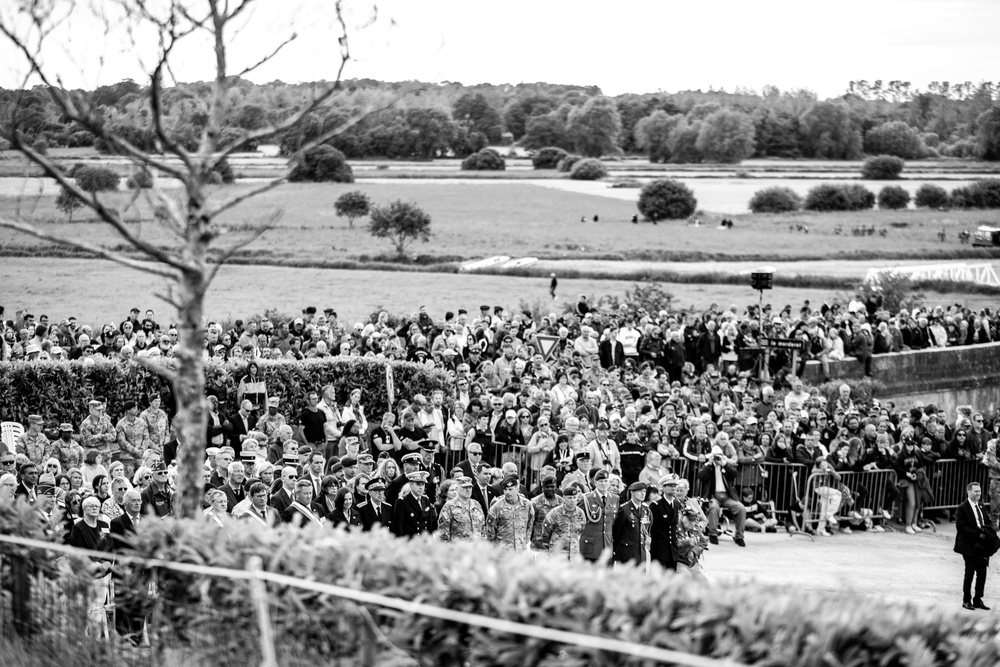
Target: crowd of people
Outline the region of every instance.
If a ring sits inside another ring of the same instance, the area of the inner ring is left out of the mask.
[[[404,539],[422,535],[444,541],[485,540],[507,550],[544,552],[560,558],[647,564],[699,572],[702,552],[719,543],[723,514],[731,520],[733,544],[745,547],[745,531],[775,531],[780,523],[766,489],[764,463],[798,463],[833,480],[819,522],[803,526],[821,535],[880,527],[894,517],[908,534],[920,530],[920,509],[928,491],[926,469],[941,457],[979,461],[990,469],[991,522],[1000,520],[1000,463],[995,449],[1000,410],[987,416],[968,405],[948,416],[931,404],[900,410],[890,401],[861,401],[846,383],[832,402],[791,373],[777,373],[774,382],[762,382],[731,352],[760,332],[819,337],[836,352],[842,332],[888,331],[889,349],[992,340],[991,316],[949,308],[887,317],[869,302],[812,311],[807,303],[793,322],[790,307],[776,313],[711,308],[700,315],[622,309],[598,313],[582,298],[572,313],[539,317],[482,306],[477,315],[461,310],[436,321],[423,308],[413,317],[396,321],[383,311],[371,322],[345,327],[332,310],[307,309],[290,321],[236,320],[228,331],[212,321],[205,326],[205,355],[248,359],[238,384],[236,413],[224,414],[213,394],[206,443],[204,513],[206,521],[315,524],[367,531],[379,525]],[[0,453],[0,503],[21,498],[35,506],[46,530],[77,546],[112,549],[111,536],[127,537],[138,522],[173,514],[177,446],[162,396],[152,394],[125,403],[123,414],[108,415],[103,397],[89,398],[89,415],[80,423],[45,424],[41,415],[31,415],[12,449]],[[332,354],[403,358],[444,370],[450,384],[427,395],[409,395],[376,414],[365,402],[365,386],[339,397],[333,385],[304,388],[305,408],[293,415],[270,393],[256,360],[277,357],[298,359]],[[178,332],[134,311],[120,324],[102,326],[100,335],[71,319],[55,324],[23,314],[3,332],[5,358],[82,358],[171,354]],[[884,517],[858,514],[844,521],[832,500],[840,473],[893,470]],[[556,339],[546,355],[537,336],[548,334]],[[939,338],[937,327],[956,334]]]

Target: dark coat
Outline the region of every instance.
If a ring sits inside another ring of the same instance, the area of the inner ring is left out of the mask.
[[[279,515],[283,515],[284,511],[292,504],[292,499],[282,486],[271,496],[269,504],[274,508]]]
[[[480,504],[483,509],[484,515],[485,517],[493,501],[498,495],[489,484],[486,486],[485,497],[482,488],[474,480],[472,498]],[[473,475],[473,480],[477,479]]]
[[[649,510],[642,505],[637,506],[630,500],[620,506],[613,524],[612,538],[614,551],[614,561],[624,563],[629,562],[642,563],[646,560],[642,542],[642,521],[644,514]]]
[[[244,426],[243,422],[238,412],[232,415],[228,420],[231,426],[228,435],[230,444],[236,452],[240,452],[242,448],[240,436],[246,435],[248,431]],[[254,428],[252,412],[247,419],[250,429]]]
[[[136,529],[133,521],[126,512],[114,519],[110,523],[110,531],[114,551],[120,551],[132,548],[132,536],[136,535]]]
[[[601,367],[605,369],[609,369],[613,367],[618,368],[623,366],[625,358],[623,346],[620,342],[616,341],[612,342],[610,339],[606,339],[599,343],[599,359]]]
[[[393,507],[387,503],[383,502],[380,508],[380,516],[377,520],[373,504],[368,500],[357,505],[357,509],[361,522],[362,527],[365,532],[370,531],[377,524],[390,529],[392,525]]]
[[[392,532],[398,537],[410,537],[420,534],[432,533],[437,527],[437,514],[433,504],[426,496],[415,498],[411,493],[398,499],[392,511]]]
[[[676,500],[668,501],[666,497],[662,497],[650,506],[651,515],[650,534],[650,553],[651,559],[667,567],[672,567],[681,558],[677,548],[677,533],[680,510],[680,505]]]
[[[603,508],[600,496],[595,490],[583,495],[580,504],[584,511],[586,523],[581,533],[580,555],[589,560],[598,560],[606,548],[610,550],[613,546],[612,534],[614,521],[618,511],[618,497],[611,493],[607,494],[607,506]]]
[[[956,508],[956,535],[954,551],[964,556],[986,556],[981,553],[977,553],[978,549],[982,548],[988,540],[987,531],[979,528],[972,507],[971,501],[967,499]],[[988,515],[981,504],[979,508],[985,526],[989,520]]]

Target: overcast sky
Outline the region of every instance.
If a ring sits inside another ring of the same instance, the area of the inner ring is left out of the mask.
[[[1000,80],[1000,0],[741,0],[679,2],[675,0],[619,0],[605,3],[558,0],[508,0],[492,3],[463,0],[379,0],[377,23],[360,31],[351,30],[352,61],[345,71],[346,78],[507,83],[540,81],[599,86],[606,94],[722,88],[775,86],[809,88],[824,98],[842,94],[851,79],[910,81],[918,89],[935,80],[962,81]],[[259,5],[232,50],[234,66],[244,66],[295,29],[300,35],[294,46],[247,78],[260,82],[278,79],[289,82],[332,79],[335,74],[336,34],[328,0],[258,0]],[[47,53],[46,62],[61,72],[68,86],[92,87],[129,77],[141,82],[146,77],[136,61],[137,51],[118,39],[102,40],[100,27],[77,20],[61,38],[59,50]],[[205,49],[179,52],[176,75],[186,81],[209,78],[210,53]],[[0,86],[15,87],[22,69],[5,39],[0,47]],[[354,29],[369,15],[372,0],[364,0],[348,20]]]

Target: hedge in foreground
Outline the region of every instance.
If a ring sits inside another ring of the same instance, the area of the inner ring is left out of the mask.
[[[0,363],[0,420],[26,423],[28,414],[40,413],[48,427],[57,427],[60,422],[68,421],[77,427],[88,414],[87,401],[96,395],[107,399],[107,412],[114,420],[123,414],[123,405],[126,400],[138,400],[146,393],[159,392],[165,394],[164,409],[169,411],[173,404],[171,388],[162,377],[133,362],[100,361],[86,367],[82,362],[35,361],[37,362]],[[328,359],[258,361],[260,373],[267,384],[269,395],[280,397],[280,411],[288,418],[304,410],[306,392],[330,384],[336,386],[338,401],[346,403],[352,389],[360,387],[363,391],[361,403],[370,422],[377,423],[389,406],[386,382],[386,366],[392,366],[397,398],[409,398],[416,393],[428,394],[436,389],[446,389],[448,382],[445,374],[411,363],[352,357],[348,358],[332,357]],[[245,374],[246,362],[206,362],[206,389],[220,397],[220,412],[227,416],[237,412],[236,393],[239,379]]]
[[[221,530],[203,521],[170,521],[141,523],[138,550],[142,555],[193,564],[241,568],[250,556],[261,556],[265,570],[486,616],[676,650],[740,663],[818,667],[830,665],[989,665],[1000,663],[1000,620],[987,616],[960,615],[949,607],[925,608],[870,598],[859,594],[834,594],[758,584],[710,587],[687,578],[624,568],[616,569],[497,551],[488,545],[396,540],[385,534],[332,533],[327,529],[300,530],[284,527],[272,531],[241,523],[239,530]],[[421,616],[383,613],[374,607],[368,608],[380,629],[401,649],[425,665],[489,664],[513,666],[603,664],[636,664],[615,652],[595,655],[584,649],[474,629]],[[255,646],[256,626],[251,600],[244,583],[159,570],[157,577],[166,617],[178,637],[216,637],[219,662],[251,660],[247,652],[228,649]],[[357,642],[359,615],[353,604],[299,589],[268,586],[279,651],[283,643],[312,647],[318,654],[335,655]]]

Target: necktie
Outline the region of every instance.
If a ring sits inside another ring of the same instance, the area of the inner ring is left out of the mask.
[[[981,517],[980,509],[978,503],[973,505],[973,506],[976,519],[977,523],[977,527],[982,528],[983,526],[982,515]]]

